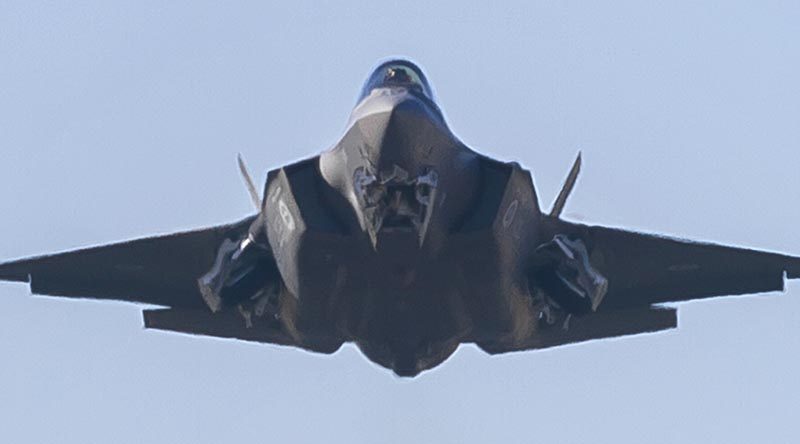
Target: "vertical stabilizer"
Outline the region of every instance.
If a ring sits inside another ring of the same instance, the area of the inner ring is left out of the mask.
[[[580,171],[582,160],[580,151],[577,156],[577,157],[571,169],[559,194],[556,199],[550,212],[550,216],[558,218],[563,210],[563,209],[568,198],[572,191]]]
[[[250,174],[249,173],[242,157],[240,153],[237,157],[237,160],[240,172],[244,180],[251,198],[257,211],[261,211],[261,199]]]

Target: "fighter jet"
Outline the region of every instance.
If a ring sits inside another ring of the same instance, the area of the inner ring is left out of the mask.
[[[671,329],[677,326],[676,308],[662,304],[703,298],[783,290],[785,279],[800,278],[800,257],[681,240],[619,229],[568,222],[560,217],[582,165],[579,155],[550,211],[542,212],[530,173],[518,164],[496,161],[469,148],[451,132],[422,70],[407,60],[393,60],[380,64],[367,79],[339,142],[320,155],[270,171],[262,194],[258,192],[242,162],[240,166],[257,209],[254,215],[227,225],[8,262],[0,266],[0,279],[28,283],[33,294],[127,301],[161,307],[144,309],[145,328],[290,346],[330,354],[347,342],[355,343],[367,358],[401,376],[411,377],[441,364],[463,343],[473,343],[490,354],[545,348],[583,341]]]

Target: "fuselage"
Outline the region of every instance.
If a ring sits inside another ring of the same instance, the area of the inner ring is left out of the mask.
[[[265,214],[272,215],[267,234],[286,288],[281,315],[286,330],[308,348],[326,351],[353,340],[371,360],[406,377],[444,362],[462,342],[509,341],[527,335],[534,324],[523,250],[515,246],[534,243],[540,214],[530,175],[517,165],[490,160],[469,149],[450,131],[433,99],[413,88],[381,83],[368,91],[355,107],[343,137],[333,148],[322,155],[270,173],[265,197]]]

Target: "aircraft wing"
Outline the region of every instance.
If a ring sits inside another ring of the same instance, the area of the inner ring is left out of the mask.
[[[605,297],[595,311],[570,317],[564,313],[556,314],[551,325],[542,321],[531,335],[515,344],[478,344],[487,352],[493,354],[533,349],[540,349],[599,339],[667,330],[677,327],[677,309],[653,305],[659,304],[730,295],[738,295],[783,290],[785,278],[800,278],[800,258],[769,252],[683,240],[607,227],[578,224],[564,221],[555,217],[545,216],[543,220],[543,237],[548,239],[557,234],[565,234],[570,239],[580,239],[587,248],[591,265],[608,280],[608,288]]]
[[[198,289],[197,279],[212,267],[218,248],[224,239],[238,237],[247,230],[255,215],[238,222],[204,229],[130,241],[21,260],[0,264],[0,280],[28,282],[34,294],[68,297],[126,301],[170,307],[193,309],[208,309]]]
[[[695,242],[599,226],[591,226],[567,222],[556,218],[544,217],[544,228],[548,235],[563,233],[582,240],[590,253],[590,262],[608,281],[608,292],[596,311],[600,312],[610,310],[649,306],[655,304],[730,295],[736,295],[784,290],[784,277],[791,279],[800,278],[800,258],[785,255],[742,248]]]

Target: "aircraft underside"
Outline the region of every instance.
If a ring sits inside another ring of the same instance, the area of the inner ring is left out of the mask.
[[[800,258],[775,253],[687,241],[614,228],[571,223],[559,217],[580,171],[580,155],[548,215],[541,211],[530,173],[515,163],[504,163],[476,153],[452,134],[421,70],[410,61],[394,60],[380,65],[369,77],[340,142],[321,155],[270,171],[263,193],[259,193],[240,161],[257,214],[232,224],[9,262],[0,265],[0,279],[28,283],[33,293],[64,297],[130,301],[163,307],[143,310],[147,328],[292,346],[323,353],[334,353],[344,342],[355,342],[369,359],[401,376],[412,376],[443,363],[461,343],[474,343],[490,354],[550,347],[595,339],[663,330],[677,326],[676,310],[662,304],[702,298],[783,290],[785,279],[800,278]]]

